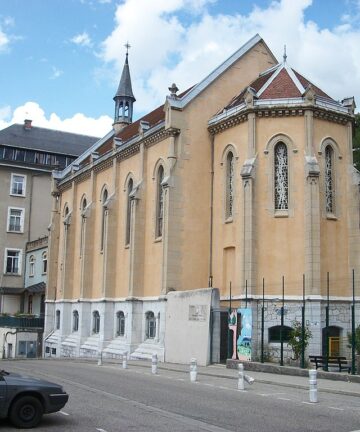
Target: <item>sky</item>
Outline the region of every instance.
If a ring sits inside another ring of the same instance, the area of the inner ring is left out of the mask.
[[[113,96],[116,92],[125,58],[125,43],[130,43],[129,60],[133,89],[136,100],[134,107],[134,120],[164,103],[170,85],[175,82],[181,92],[202,79],[258,32],[280,62],[286,45],[287,63],[338,101],[353,95],[360,108],[360,0],[75,0],[0,0],[0,129],[15,123],[23,123],[25,118],[33,119],[33,125],[102,137],[111,129],[114,112]],[[234,95],[241,90],[234,88]]]

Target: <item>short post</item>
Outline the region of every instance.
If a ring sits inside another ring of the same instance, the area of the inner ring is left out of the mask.
[[[152,363],[151,368],[152,374],[157,374],[158,359],[157,354],[153,354],[152,357]]]
[[[102,351],[99,351],[98,363],[97,364],[98,366],[102,366],[103,362],[102,361]]]
[[[190,362],[190,381],[192,382],[196,382],[197,378],[197,360],[194,358],[192,358]]]
[[[244,377],[244,365],[241,363],[239,363],[238,366],[238,390],[245,390]]]
[[[318,402],[317,389],[317,371],[315,370],[309,370],[309,398],[311,403],[316,403]]]
[[[254,383],[255,379],[252,377],[248,375],[244,374],[244,380],[250,385],[252,385]]]
[[[128,352],[124,352],[122,356],[122,367],[123,369],[127,369],[128,365],[127,367],[127,358]]]

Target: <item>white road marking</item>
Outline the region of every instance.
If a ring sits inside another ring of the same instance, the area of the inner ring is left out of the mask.
[[[329,406],[328,408],[335,410],[342,411],[344,411],[344,408],[341,408]]]
[[[287,394],[283,392],[281,393],[259,393],[260,396],[266,397],[280,395]]]
[[[316,403],[304,401],[302,401],[303,404],[312,405],[316,405]]]
[[[63,411],[59,411],[62,415],[67,416],[71,415]]]
[[[102,432],[107,432],[107,431],[101,428],[96,428],[97,431]]]
[[[180,378],[176,379],[179,381],[186,381],[184,379]]]
[[[291,399],[287,398],[286,398],[279,397],[277,398],[278,400],[291,401]]]

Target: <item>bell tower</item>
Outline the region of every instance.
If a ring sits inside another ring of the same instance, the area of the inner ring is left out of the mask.
[[[132,123],[133,108],[133,104],[136,100],[133,94],[128,59],[128,51],[130,47],[129,43],[125,43],[126,53],[126,57],[119,85],[116,93],[113,99],[115,102],[115,109],[114,122],[113,127],[116,133],[117,133],[126,126]]]

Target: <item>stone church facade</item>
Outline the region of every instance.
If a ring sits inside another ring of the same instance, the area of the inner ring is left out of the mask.
[[[352,127],[355,104],[352,97],[338,103],[289,66],[286,60],[279,64],[264,41],[256,35],[198,84],[179,95],[174,83],[164,104],[137,121],[131,121],[134,101],[127,55],[119,87],[115,96],[114,128],[62,172],[53,173],[53,203],[49,253],[49,277],[46,302],[45,351],[46,355],[67,356],[118,356],[126,352],[134,357],[147,358],[156,353],[163,361],[185,361],[196,355],[204,364],[219,360],[221,336],[219,314],[228,309],[230,299],[233,307],[249,306],[252,311],[254,357],[259,350],[259,309],[262,299],[266,300],[266,329],[277,324],[279,301],[283,295],[288,324],[299,317],[304,285],[308,306],[306,319],[314,334],[310,347],[314,355],[320,351],[329,273],[332,323],[342,329],[344,336],[349,329],[352,292],[352,270],[355,269],[355,283],[359,281],[359,175],[352,165]]]

